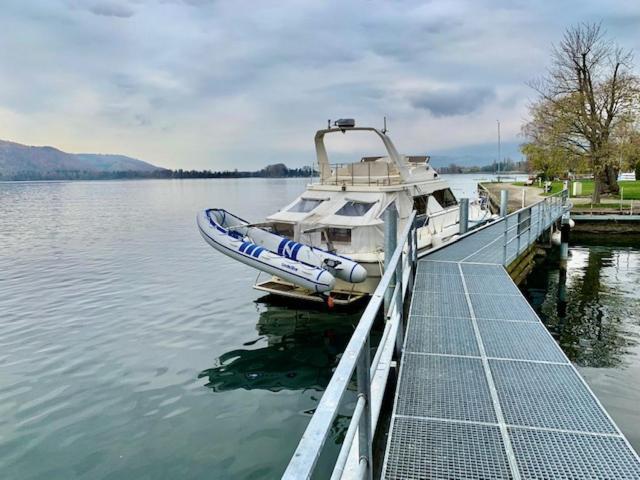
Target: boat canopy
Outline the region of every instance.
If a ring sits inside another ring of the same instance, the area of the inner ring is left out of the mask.
[[[394,203],[398,211],[401,224],[410,215],[413,205],[410,195],[398,195],[398,192],[308,191],[279,212],[268,217],[268,221],[291,223],[295,225],[295,240],[321,248],[327,248],[328,244],[335,243],[340,245],[340,251],[346,253],[363,253],[382,250],[384,245],[384,227],[383,216],[384,210]],[[310,207],[310,211],[301,211]]]

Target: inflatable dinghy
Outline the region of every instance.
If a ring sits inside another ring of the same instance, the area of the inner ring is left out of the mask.
[[[327,293],[333,289],[337,278],[352,283],[359,283],[365,281],[367,274],[365,268],[353,260],[307,245],[293,241],[252,225],[222,209],[207,209],[197,214],[197,224],[204,239],[215,249],[228,256],[245,264],[317,293]]]

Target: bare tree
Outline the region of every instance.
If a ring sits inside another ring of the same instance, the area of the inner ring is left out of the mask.
[[[539,93],[540,97],[531,107],[532,120],[523,127],[523,132],[531,144],[548,148],[557,153],[558,149],[566,151],[567,158],[583,158],[593,174],[595,183],[592,203],[599,203],[601,193],[618,193],[617,177],[618,167],[613,148],[615,132],[623,130],[622,125],[635,122],[638,112],[638,79],[632,70],[632,52],[624,50],[606,38],[600,24],[581,24],[567,29],[561,42],[552,49],[552,66],[544,77],[529,84]]]

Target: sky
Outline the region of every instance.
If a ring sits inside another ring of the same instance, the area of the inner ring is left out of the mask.
[[[580,22],[601,22],[611,38],[640,56],[640,1],[521,1],[353,1],[93,0],[3,0],[0,11],[0,138],[30,145],[51,145],[70,152],[113,153],[129,155],[167,168],[228,169],[253,170],[278,161],[294,167],[314,164],[313,134],[331,119],[354,117],[359,126],[381,126],[384,115],[388,118],[389,133],[400,152],[410,154],[460,155],[477,152],[495,158],[499,119],[505,155],[517,156],[521,125],[527,119],[527,106],[536,97],[526,82],[544,73],[552,44],[560,39],[565,28]],[[333,135],[328,143],[329,154],[341,160],[381,152],[375,139],[360,135]]]

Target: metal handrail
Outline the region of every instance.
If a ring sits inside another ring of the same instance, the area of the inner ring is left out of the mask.
[[[372,296],[308,425],[283,476],[287,480],[307,479],[312,476],[352,376],[357,370],[357,385],[358,395],[354,411],[331,477],[336,480],[341,477],[350,458],[350,451],[358,435],[358,455],[359,477],[371,479],[372,473],[372,442],[373,438],[371,400],[371,383],[381,358],[383,349],[391,342],[395,343],[402,334],[402,318],[405,295],[410,291],[404,281],[406,272],[408,280],[414,272],[417,259],[416,211],[413,211],[398,239],[398,244],[376,289]],[[535,228],[538,235],[556,220],[554,208],[566,209],[567,190],[564,190],[477,229],[461,235],[459,239],[503,222],[505,226],[504,235],[500,234],[485,247],[503,239],[504,263],[510,258],[507,251],[508,247],[515,239],[519,240],[524,235],[528,235],[527,246],[530,242],[534,216],[537,220]],[[386,325],[372,363],[370,359],[370,332],[377,316],[384,303],[385,294],[391,292]],[[516,224],[510,227],[508,221],[518,215]],[[520,226],[529,221],[527,228],[521,230]],[[520,230],[510,239],[509,232]],[[518,216],[528,211],[526,218],[522,219]],[[446,244],[430,251],[435,251],[446,246]],[[403,255],[407,258],[407,262],[403,261]],[[519,242],[516,256],[520,250]]]
[[[372,327],[384,302],[385,292],[394,285],[394,301],[388,313],[390,317],[389,322],[399,319],[396,335],[402,328],[402,302],[408,289],[403,289],[404,267],[409,269],[410,273],[414,270],[416,259],[416,239],[414,223],[415,211],[410,215],[398,240],[397,246],[380,281],[359,321],[338,365],[335,370],[282,478],[288,480],[309,479],[313,473],[326,441],[329,435],[340,405],[354,372],[357,370],[357,379],[358,401],[340,452],[333,476],[341,475],[358,428],[359,459],[362,478],[372,478],[372,457],[371,453],[373,437],[371,426],[371,379],[375,370],[370,361],[370,335]],[[395,335],[390,330],[386,335],[386,343],[379,343],[378,350],[382,350],[388,341],[395,341]],[[403,254],[411,256],[407,268],[402,260]]]

